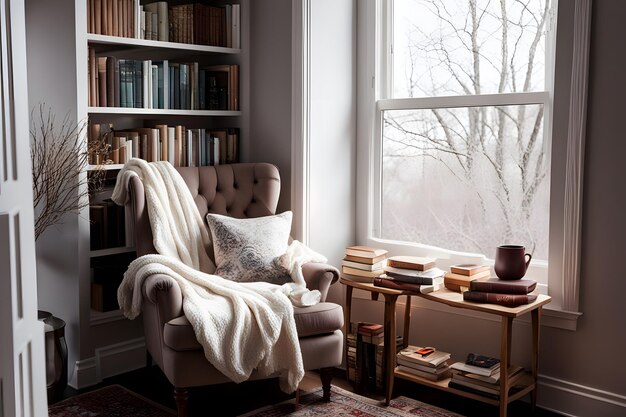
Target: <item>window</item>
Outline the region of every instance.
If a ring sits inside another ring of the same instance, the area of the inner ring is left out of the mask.
[[[568,249],[562,234],[576,229],[576,222],[567,219],[566,177],[573,176],[558,163],[556,176],[552,169],[553,155],[569,155],[572,141],[583,143],[585,129],[565,127],[555,136],[552,131],[556,37],[556,0],[501,1],[477,0],[379,0],[359,9],[358,42],[358,80],[357,239],[361,242],[386,247],[395,253],[438,257],[443,267],[448,263],[488,261],[494,257],[496,246],[507,243],[522,244],[534,255],[528,275],[540,282],[542,290],[553,295],[553,305],[560,309],[567,280],[562,270],[567,251],[575,253],[575,245]],[[584,49],[585,37],[562,39],[573,44],[573,58],[560,68],[583,93],[572,90],[559,97],[560,111],[568,115],[569,123],[583,115],[588,50]],[[566,30],[588,29],[590,10],[589,0],[577,0],[563,5],[565,9],[577,7],[573,22],[567,22]],[[580,57],[585,66],[577,69],[575,64]],[[573,192],[575,204],[580,196]]]

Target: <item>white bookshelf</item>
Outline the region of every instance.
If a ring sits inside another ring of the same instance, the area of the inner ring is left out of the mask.
[[[225,117],[242,116],[242,111],[216,110],[201,110],[167,109],[134,108],[118,107],[88,107],[87,111],[90,114],[117,115],[126,115],[151,116],[155,115],[168,116],[178,116],[213,117]]]
[[[87,36],[87,42],[91,45],[106,45],[116,49],[126,48],[157,49],[168,49],[178,52],[182,51],[195,52],[210,54],[240,54],[242,49],[213,46],[201,45],[150,40],[94,34],[89,33]]]

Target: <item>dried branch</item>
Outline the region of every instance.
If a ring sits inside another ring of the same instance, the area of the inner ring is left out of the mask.
[[[86,123],[75,123],[66,116],[58,127],[55,117],[50,109],[46,109],[45,104],[40,104],[37,115],[34,109],[31,113],[31,152],[33,196],[36,217],[35,222],[35,234],[36,240],[49,227],[62,221],[64,216],[69,213],[79,214],[80,210],[88,205],[88,196],[89,188],[99,188],[103,171],[97,170],[90,175],[84,173],[88,163],[89,148],[84,145],[86,138]]]

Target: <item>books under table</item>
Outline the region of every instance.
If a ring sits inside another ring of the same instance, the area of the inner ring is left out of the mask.
[[[456,362],[449,366],[453,369],[478,375],[490,377],[496,373],[499,372],[500,364],[498,363],[490,367],[481,367],[473,365],[468,364],[464,362]]]
[[[487,377],[467,372],[460,371],[456,369],[451,370],[452,375],[449,383],[449,387],[492,397],[497,399],[500,396],[501,382],[499,378],[500,374],[499,371],[490,377]],[[524,367],[516,366],[511,366],[508,371],[509,386],[514,387],[516,382],[523,374]]]
[[[421,347],[410,345],[408,347],[400,351],[397,355],[397,359],[398,363],[409,363],[426,366],[433,368],[435,368],[444,363],[451,357],[450,353],[435,350],[435,351],[427,355],[422,355],[416,352],[423,347]]]

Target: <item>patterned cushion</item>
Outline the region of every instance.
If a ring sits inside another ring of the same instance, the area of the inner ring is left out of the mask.
[[[245,282],[261,281],[279,284],[291,281],[288,271],[278,264],[278,258],[287,250],[293,214],[289,211],[278,215],[244,219],[208,213],[206,217],[212,237],[214,249],[215,261],[217,267],[215,274],[232,281]]]

